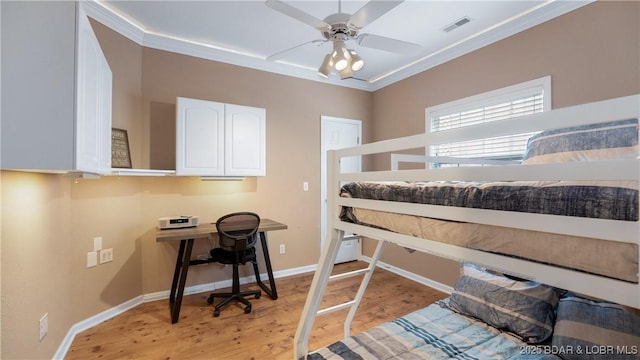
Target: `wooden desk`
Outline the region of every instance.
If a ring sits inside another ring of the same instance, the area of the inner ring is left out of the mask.
[[[192,262],[191,258],[194,239],[207,238],[218,233],[215,224],[204,224],[196,227],[179,229],[156,230],[156,242],[176,241],[180,241],[180,243],[172,284],[169,300],[170,300],[171,320],[172,324],[178,322],[180,309],[184,291],[188,269],[190,264],[200,264],[197,260]],[[270,231],[287,229],[287,225],[268,219],[261,219],[260,224],[258,229],[263,251],[270,287],[267,287],[260,278],[259,272],[256,275],[257,283],[273,300],[277,299],[277,293],[271,264],[268,250],[266,232]]]

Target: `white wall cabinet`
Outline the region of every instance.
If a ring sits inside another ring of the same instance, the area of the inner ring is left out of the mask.
[[[111,172],[111,107],[112,73],[81,4],[77,2],[1,2],[2,82],[2,124],[1,165],[2,169],[60,172],[74,171],[107,174]]]
[[[215,176],[266,176],[266,110],[261,108],[221,103],[209,101],[184,98],[177,98],[176,129],[176,175]]]
[[[265,127],[266,113],[265,109],[245,106],[226,104],[225,109],[225,175],[236,176],[266,176],[266,134]]]
[[[194,99],[177,98],[176,129],[176,175],[224,176],[224,104]]]

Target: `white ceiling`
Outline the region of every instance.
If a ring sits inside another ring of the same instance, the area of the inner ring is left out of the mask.
[[[591,1],[548,1],[538,0],[516,1],[490,1],[478,0],[456,1],[406,0],[359,31],[419,44],[419,50],[413,54],[402,55],[360,46],[353,40],[347,42],[347,46],[355,50],[365,61],[365,68],[353,74],[356,79],[342,80],[336,75],[324,80],[316,72],[326,54],[333,48],[330,42],[309,43],[277,61],[266,60],[270,55],[315,40],[324,39],[319,31],[308,25],[274,10],[261,1],[117,1],[86,2],[89,15],[141,45],[277,73],[373,91],[556,17],[585,5]],[[339,1],[282,0],[287,3],[321,20],[330,15],[338,12]],[[340,3],[343,13],[353,14],[368,2],[345,0]],[[448,33],[442,29],[464,17],[469,17],[472,21]]]

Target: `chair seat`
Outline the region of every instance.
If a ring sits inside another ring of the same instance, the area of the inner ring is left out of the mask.
[[[210,251],[211,258],[210,261],[214,262],[218,262],[224,264],[234,264],[236,261],[236,253],[232,251],[225,250],[220,248],[215,248]],[[256,251],[254,247],[249,249],[245,250],[243,254],[240,254],[239,263],[243,264],[247,262],[256,262]]]

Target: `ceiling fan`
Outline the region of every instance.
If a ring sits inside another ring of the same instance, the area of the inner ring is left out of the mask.
[[[318,74],[327,78],[333,68],[345,79],[353,77],[353,72],[361,70],[364,65],[364,60],[353,50],[346,47],[345,42],[353,39],[360,46],[396,53],[404,54],[411,53],[419,49],[419,45],[412,43],[372,34],[358,33],[364,27],[388,12],[405,0],[382,1],[371,0],[353,14],[342,13],[340,0],[338,2],[338,12],[330,15],[322,20],[280,0],[266,0],[265,5],[281,13],[313,27],[320,31],[324,38],[309,41],[269,56],[267,60],[275,61],[283,58],[302,47],[309,44],[322,44],[330,41],[334,45],[331,53],[326,55],[322,64],[318,70]]]

